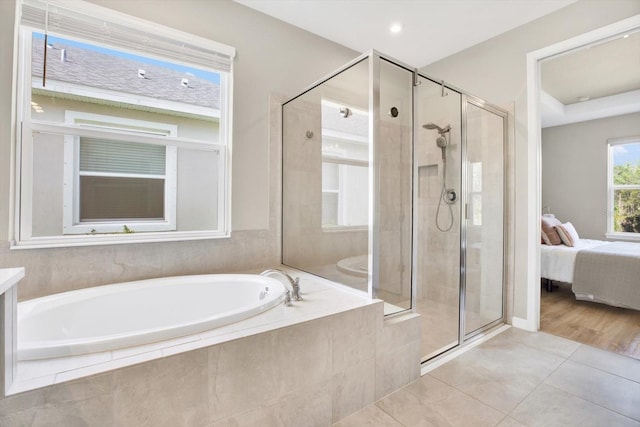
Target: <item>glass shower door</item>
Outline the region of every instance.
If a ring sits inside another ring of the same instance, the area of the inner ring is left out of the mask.
[[[466,108],[466,160],[465,164],[466,186],[466,216],[464,224],[466,247],[465,251],[464,302],[464,336],[468,337],[503,319],[504,229],[504,151],[505,119],[504,112],[495,110],[479,101],[466,97],[463,108]]]
[[[460,223],[461,201],[447,198],[448,194],[461,194],[461,95],[453,90],[443,91],[442,86],[422,77],[416,90],[415,158],[416,190],[414,206],[415,210],[416,284],[415,309],[421,315],[422,329],[422,354],[425,361],[459,345],[460,332],[461,228]]]

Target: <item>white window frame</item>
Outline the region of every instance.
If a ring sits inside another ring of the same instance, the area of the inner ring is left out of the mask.
[[[337,203],[337,225],[323,225],[322,227],[324,231],[347,230],[354,230],[367,229],[367,225],[342,225],[348,216],[348,205],[345,195],[345,189],[347,185],[346,175],[344,172],[345,166],[368,167],[368,162],[333,156],[322,156],[322,163],[330,163],[338,165],[338,175],[337,179],[338,185],[338,189],[328,189],[322,188],[322,193],[337,193],[338,198]]]
[[[640,135],[631,137],[615,138],[607,140],[608,145],[607,150],[608,157],[607,162],[608,166],[607,177],[608,196],[607,201],[607,231],[604,235],[608,238],[620,240],[640,241],[640,233],[614,231],[614,197],[615,191],[621,189],[640,190],[640,185],[613,185],[614,172],[613,148],[620,145],[640,143]]]
[[[475,165],[479,165],[481,178],[480,179],[482,182],[482,161],[479,162],[470,162],[471,170],[469,174],[470,176],[470,181],[469,186],[470,190],[469,195],[469,215],[470,221],[468,226],[473,227],[482,227],[482,185],[480,184],[480,191],[474,191],[473,169]],[[480,212],[480,218],[478,222],[476,222],[475,214],[475,210],[478,206],[474,199],[476,196],[480,198],[479,206]]]
[[[98,16],[103,19],[177,41],[182,41],[209,50],[220,52],[232,59],[227,73],[211,68],[220,75],[219,140],[211,142],[171,136],[160,138],[156,136],[124,130],[105,130],[65,123],[41,121],[31,117],[32,74],[31,69],[31,34],[43,30],[24,24],[20,24],[17,62],[16,119],[15,162],[14,213],[15,222],[10,249],[41,248],[128,243],[194,240],[231,237],[231,153],[233,101],[232,97],[234,48],[229,46],[144,20],[126,15],[89,3],[77,0],[70,0],[60,4],[67,8],[81,11],[88,16]],[[168,231],[122,234],[84,234],[41,237],[32,235],[33,159],[33,134],[39,132],[65,136],[72,135],[76,137],[101,138],[122,141],[164,145],[168,147],[193,149],[217,152],[219,160],[217,182],[217,224],[215,229],[192,231]],[[61,32],[49,31],[50,35],[82,41],[76,37],[70,37]],[[157,59],[164,59],[160,56],[153,55]]]
[[[336,216],[338,225],[326,225],[322,222],[322,231],[331,233],[336,232],[366,230],[368,229],[368,224],[360,225],[341,225],[349,215],[348,208],[349,203],[346,201],[345,190],[347,185],[345,169],[348,166],[369,167],[369,161],[356,159],[348,157],[345,151],[340,149],[333,149],[330,151],[322,151],[322,163],[332,163],[338,165],[338,174],[337,178],[338,188],[334,189],[321,189],[323,194],[328,193],[337,194],[337,209]],[[337,142],[346,142],[370,145],[369,137],[356,134],[326,128],[322,128],[322,137],[323,143],[332,141]],[[328,107],[338,111],[338,109],[347,105],[328,99],[321,99],[321,107]],[[353,106],[348,106],[353,114],[368,115],[368,112]]]
[[[171,231],[176,231],[177,161],[177,148],[173,146],[166,146],[165,163],[165,174],[161,177],[165,180],[164,197],[164,207],[165,217],[161,220],[119,220],[94,222],[80,221],[80,173],[79,161],[80,137],[67,135],[64,142],[63,213],[63,234],[112,233],[122,232],[125,226],[134,232]],[[160,138],[177,136],[177,125],[130,119],[120,117],[67,110],[65,114],[65,123],[78,126],[85,126],[83,122],[91,122],[91,127],[103,127],[109,129],[115,129],[128,130],[132,128],[142,128],[149,129],[148,134],[153,132]],[[148,175],[126,174],[128,177],[145,178],[154,177]],[[106,173],[100,173],[99,176],[110,176]],[[112,176],[124,177],[125,173]]]

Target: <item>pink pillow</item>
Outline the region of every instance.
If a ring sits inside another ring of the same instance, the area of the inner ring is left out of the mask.
[[[547,237],[550,245],[559,245],[563,243],[555,227],[562,224],[559,220],[554,217],[544,216],[541,219],[541,225],[542,231]]]
[[[556,229],[563,243],[567,246],[573,247],[578,242],[579,238],[578,234],[571,222],[566,222],[568,223],[557,225]]]
[[[544,231],[541,231],[541,242],[542,244],[551,245],[550,241],[548,237]]]

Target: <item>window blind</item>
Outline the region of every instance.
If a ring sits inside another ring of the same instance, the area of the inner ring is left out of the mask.
[[[166,147],[158,145],[123,142],[88,138],[80,138],[80,172],[97,172],[150,175],[165,175],[166,154]]]
[[[106,47],[117,47],[130,52],[142,54],[197,67],[222,72],[230,72],[235,50],[235,48],[135,18],[82,2],[65,2],[64,4],[53,1],[35,0],[23,0],[21,4],[21,24],[30,26],[42,31],[47,31],[63,36],[67,36],[88,42],[96,43]]]

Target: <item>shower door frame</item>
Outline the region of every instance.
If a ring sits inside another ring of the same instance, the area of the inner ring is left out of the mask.
[[[507,246],[508,226],[506,211],[508,204],[507,184],[508,148],[508,111],[491,104],[476,96],[461,92],[461,131],[463,143],[461,153],[462,172],[461,181],[461,198],[463,209],[461,213],[461,234],[460,257],[461,262],[460,287],[460,297],[459,342],[458,347],[468,342],[480,337],[493,328],[506,322],[506,280],[508,269],[506,264],[507,256]],[[502,195],[503,202],[502,219],[502,274],[501,293],[502,297],[501,306],[501,317],[482,326],[468,333],[465,332],[465,318],[467,279],[466,271],[467,263],[467,223],[469,212],[468,196],[469,192],[467,177],[468,164],[467,149],[467,107],[468,103],[496,115],[502,118],[502,133],[503,141],[502,146],[503,162]]]
[[[508,126],[508,111],[452,85],[442,80],[438,80],[420,72],[416,72],[416,76],[441,86],[443,90],[450,90],[456,92],[461,96],[460,105],[461,129],[461,181],[460,201],[461,205],[460,218],[460,254],[458,338],[458,344],[430,354],[432,356],[422,361],[423,365],[481,338],[498,326],[506,323],[507,317],[507,278],[509,270],[507,264],[508,255],[507,251],[509,235],[508,217],[509,195],[507,191],[509,187],[508,160],[509,149]],[[503,119],[503,177],[502,181],[503,201],[502,253],[503,257],[502,268],[502,316],[469,333],[465,333],[466,281],[466,257],[468,201],[467,165],[467,107],[468,103],[497,115]],[[417,198],[416,187],[414,184],[414,201],[413,205],[414,225],[413,265],[412,270],[417,269],[417,254],[416,217],[415,207]],[[414,133],[413,142],[415,154],[415,140],[416,130],[419,125],[415,119],[417,106],[415,93],[417,85],[414,84]],[[415,273],[412,282],[413,298],[412,306],[415,307],[415,301],[417,297],[417,281]],[[414,183],[416,179],[414,175]]]

